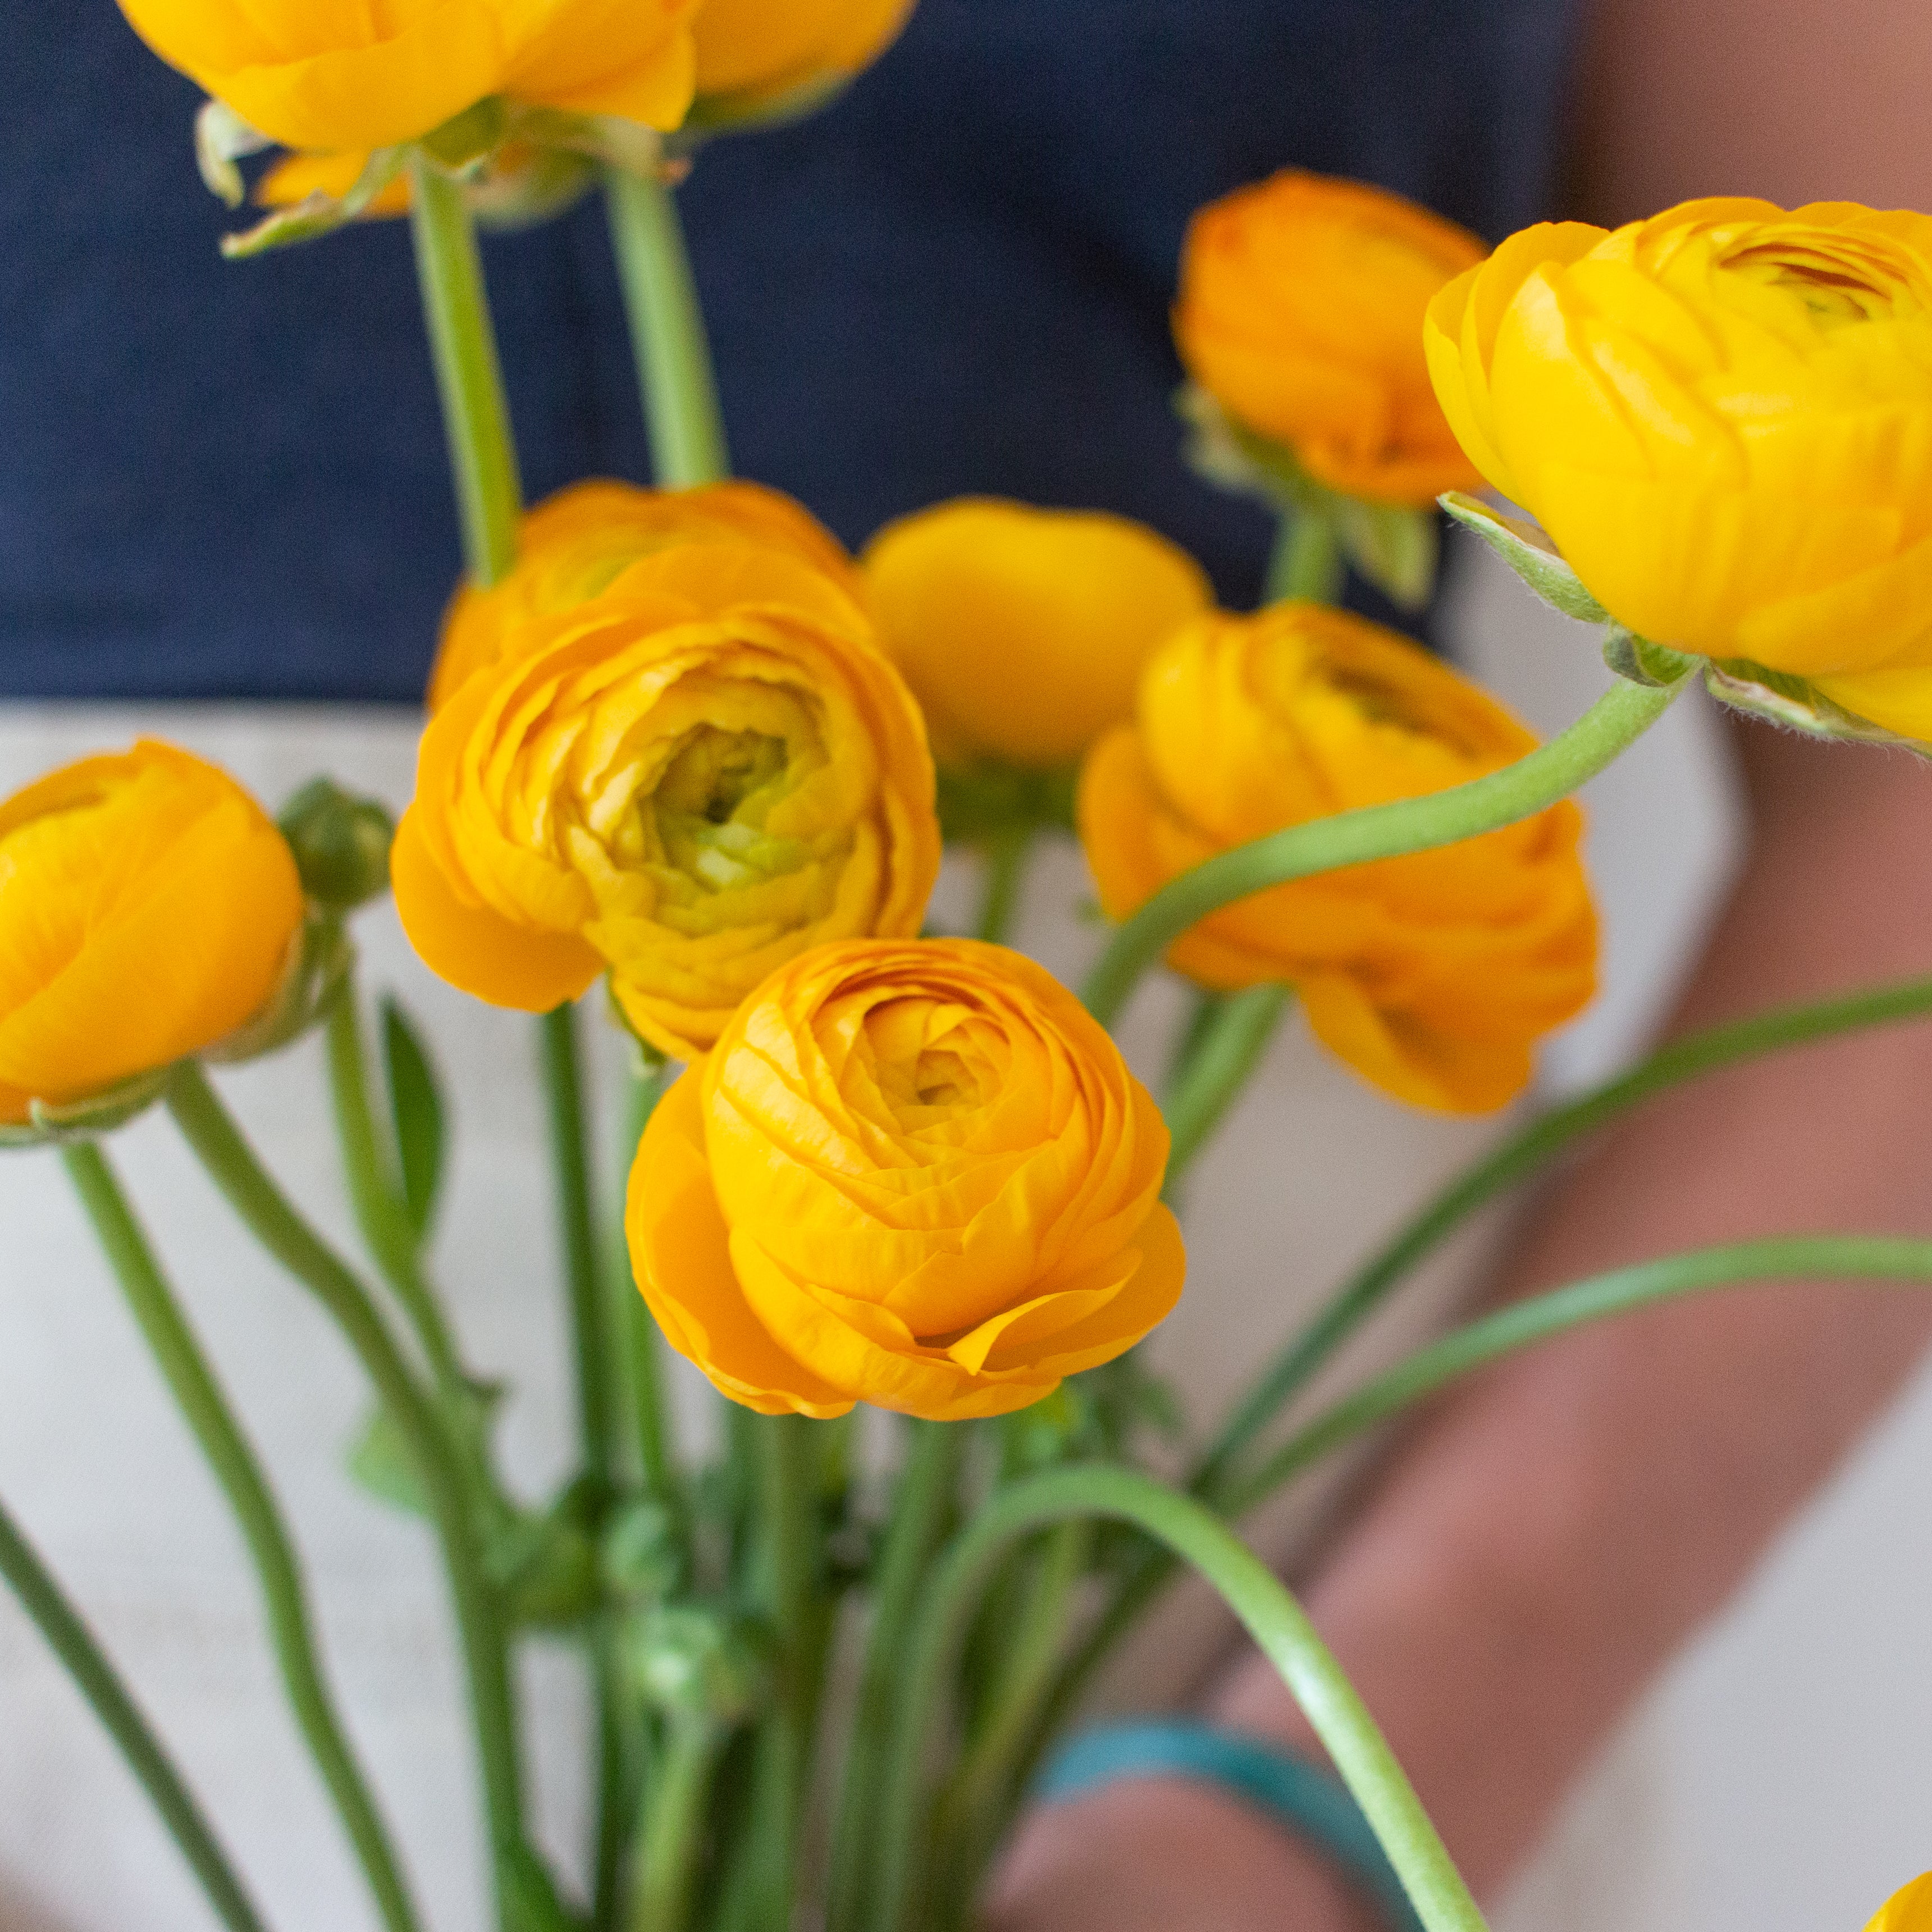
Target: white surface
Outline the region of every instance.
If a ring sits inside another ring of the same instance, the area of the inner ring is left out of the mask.
[[[1558,1843],[1504,1916],[1510,1932],[1856,1932],[1884,1894],[1932,1858],[1932,1670],[1924,1632],[1932,1588],[1932,1383],[1927,1383],[1784,1550],[1754,1591],[1682,1664],[1572,1810]],[[0,1157],[0,1488],[69,1580],[196,1780],[282,1932],[361,1932],[372,1919],[279,1702],[245,1565],[204,1472],[180,1432],[48,1157]],[[484,1923],[470,1771],[442,1600],[423,1538],[347,1486],[338,1457],[362,1408],[356,1373],[326,1325],[234,1230],[157,1120],[118,1137],[113,1150],[295,1518],[318,1588],[330,1667],[416,1873],[434,1932],[480,1932]],[[1495,1128],[1401,1112],[1367,1093],[1290,1028],[1193,1188],[1190,1290],[1159,1348],[1208,1414],[1304,1305]],[[568,1436],[566,1377],[527,1024],[452,995],[416,966],[385,910],[363,921],[371,980],[399,987],[436,1039],[460,1134],[437,1261],[475,1362],[518,1378],[505,1438],[518,1480],[534,1490],[562,1468]],[[11,1603],[0,1598],[0,1932],[202,1932],[212,1922],[109,1748]],[[1592,858],[1606,904],[1605,998],[1552,1055],[1552,1079],[1586,1080],[1632,1048],[1723,878],[1736,832],[1712,721],[1683,708],[1594,789]],[[405,716],[200,712],[164,723],[275,800],[320,766],[400,802],[410,784],[412,724]],[[1460,587],[1460,654],[1546,729],[1580,711],[1597,682],[1588,634],[1549,617],[1481,559]],[[328,1227],[347,1223],[311,1111],[321,1093],[314,1046],[223,1082],[274,1165]],[[583,1836],[584,1745],[575,1665],[554,1653],[538,1660],[527,1700],[548,1844],[573,1868]],[[0,790],[80,750],[127,738],[125,715],[0,713]],[[1061,909],[1082,893],[1077,860],[1063,852],[1033,882],[1028,944],[1068,970],[1095,939]],[[1150,1059],[1165,1017],[1158,992],[1138,1010],[1130,1046]],[[1426,1292],[1440,1303],[1481,1253],[1480,1233]]]

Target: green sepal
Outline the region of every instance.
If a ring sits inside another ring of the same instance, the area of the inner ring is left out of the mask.
[[[319,777],[299,789],[284,806],[276,822],[290,844],[306,896],[321,908],[346,914],[388,891],[390,854],[394,835],[394,822],[386,806],[374,799],[350,793],[326,777]]]
[[[576,1627],[595,1612],[602,1599],[596,1525],[603,1507],[603,1488],[591,1478],[584,1478],[568,1486],[546,1511],[520,1514],[492,1538],[487,1564],[502,1594],[506,1614],[512,1628],[560,1630]]]
[[[806,118],[831,105],[848,90],[854,76],[839,74],[814,78],[791,88],[776,91],[752,89],[699,96],[692,104],[679,130],[667,142],[668,151],[677,156],[690,156],[706,140],[722,134],[772,130]]]
[[[418,145],[431,160],[447,172],[461,174],[484,162],[506,140],[514,120],[512,111],[501,96],[490,96],[476,101],[422,137]]]
[[[1652,689],[1673,688],[1697,668],[1701,659],[1654,644],[1622,626],[1612,623],[1607,632],[1603,648],[1605,665],[1618,678]]]
[[[195,145],[197,166],[204,184],[231,209],[240,207],[246,196],[246,184],[236,164],[237,160],[266,151],[274,143],[250,125],[224,103],[212,98],[199,110],[195,123]]]
[[[374,151],[358,178],[346,194],[338,197],[316,191],[291,208],[276,210],[251,228],[223,238],[220,248],[225,259],[250,259],[272,250],[318,238],[357,219],[402,170],[410,150],[400,146]]]
[[[397,1511],[427,1520],[431,1514],[428,1498],[406,1438],[385,1408],[379,1407],[372,1411],[350,1446],[345,1459],[345,1468],[352,1480],[371,1497]]]
[[[0,1149],[34,1148],[88,1142],[112,1132],[136,1118],[162,1095],[172,1070],[164,1068],[139,1074],[79,1101],[62,1104],[34,1099],[28,1101],[29,1120],[27,1124],[0,1126]]]
[[[1441,507],[1450,517],[1480,538],[1535,593],[1563,614],[1585,622],[1602,624],[1613,621],[1536,524],[1498,512],[1468,493],[1451,490],[1438,498]]]
[[[382,1049],[404,1208],[418,1246],[425,1240],[433,1222],[444,1172],[447,1136],[441,1091],[431,1059],[400,1005],[392,997],[385,997],[380,1007]]]
[[[961,766],[942,766],[938,769],[936,802],[943,837],[948,844],[977,844],[1002,835],[1040,828],[1072,831],[1078,767],[1071,766],[1048,771],[1030,770],[988,760]]]
[[[599,1568],[606,1593],[623,1604],[645,1606],[658,1604],[680,1588],[686,1581],[686,1560],[677,1515],[666,1503],[656,1498],[640,1496],[614,1511],[603,1528],[599,1548]]]
[[[1400,608],[1411,613],[1425,608],[1434,595],[1439,562],[1439,532],[1432,509],[1362,499],[1333,490],[1309,475],[1290,449],[1247,428],[1234,419],[1216,398],[1198,385],[1190,382],[1175,393],[1174,408],[1190,432],[1184,449],[1187,461],[1204,480],[1234,493],[1259,496],[1280,514],[1321,518],[1328,523],[1352,569]]]
[[[1810,680],[1743,659],[1709,661],[1704,672],[1706,686],[1714,697],[1728,706],[1816,737],[1900,748],[1932,760],[1932,746],[1884,728],[1847,710],[1824,694]]]
[[[764,1710],[770,1700],[776,1678],[773,1643],[766,1626],[724,1603],[688,1603],[653,1608],[628,1621],[622,1638],[626,1664],[640,1697],[650,1707],[674,1718],[702,1722],[722,1730],[733,1729]]]
[[[290,946],[281,981],[274,996],[256,1016],[199,1057],[217,1064],[241,1064],[281,1049],[319,1023],[347,982],[356,960],[356,950],[338,912],[311,905]]]

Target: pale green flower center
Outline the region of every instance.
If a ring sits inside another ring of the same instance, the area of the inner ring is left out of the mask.
[[[662,850],[671,868],[715,892],[742,888],[796,868],[808,856],[806,848],[796,840],[770,836],[764,829],[769,813],[788,790],[790,771],[784,740],[753,731],[729,731],[706,725],[696,730],[668,764],[650,802]]]

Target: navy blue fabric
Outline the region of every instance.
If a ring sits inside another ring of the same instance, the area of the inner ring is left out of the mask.
[[[1260,511],[1200,485],[1184,468],[1168,398],[1178,376],[1166,326],[1183,227],[1200,202],[1289,163],[1381,182],[1495,237],[1545,212],[1574,0],[923,0],[902,40],[831,111],[785,130],[720,141],[704,154],[682,198],[740,471],[795,492],[854,544],[896,513],[966,490],[1123,510],[1160,526],[1200,555],[1231,602],[1252,599],[1269,534]],[[11,8],[0,102],[11,152],[0,177],[0,694],[400,698],[419,694],[458,554],[443,448],[404,225],[378,224],[248,264],[224,264],[214,243],[230,218],[199,184],[189,148],[196,92],[142,49],[108,0]],[[644,442],[602,212],[593,201],[544,228],[489,242],[487,262],[528,490],[533,496],[591,472],[646,478]]]

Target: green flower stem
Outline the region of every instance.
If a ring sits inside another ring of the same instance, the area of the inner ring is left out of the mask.
[[[673,1724],[638,1823],[638,1848],[622,1932],[687,1932],[704,1833],[711,1781],[723,1742],[715,1727],[700,1720],[688,1720]]]
[[[874,1579],[872,1621],[848,1733],[848,1751],[832,1846],[827,1925],[830,1932],[858,1932],[876,1855],[876,1828],[885,1798],[886,1748],[904,1661],[906,1638],[932,1556],[948,1532],[970,1431],[956,1424],[914,1420],[908,1425],[907,1449],[890,1523]]]
[[[320,1662],[301,1566],[267,1480],[156,1262],[154,1254],[103,1152],[92,1142],[68,1145],[62,1157],[107,1259],[158,1364],[230,1504],[257,1573],[270,1634],[292,1708],[390,1932],[414,1932],[418,1922],[401,1868],[334,1708]]]
[[[975,936],[984,943],[1006,944],[1018,910],[1028,862],[1034,843],[1034,827],[1024,824],[992,835],[980,848],[983,868],[981,906]]]
[[[1280,984],[1248,988],[1219,1003],[1177,1072],[1163,1107],[1172,1138],[1165,1191],[1171,1197],[1191,1162],[1210,1139],[1256,1069],[1292,1001],[1292,988]]]
[[[664,180],[611,168],[605,178],[609,220],[635,356],[656,480],[664,488],[684,488],[715,482],[729,476],[730,466],[704,324],[672,189]]]
[[[411,164],[412,224],[422,306],[435,366],[470,574],[486,587],[505,574],[515,556],[521,495],[518,469],[475,231],[459,184],[418,151]]]
[[[1450,789],[1303,823],[1214,856],[1169,883],[1119,928],[1089,979],[1083,997],[1096,1019],[1111,1027],[1147,968],[1196,924],[1222,907],[1270,887],[1367,861],[1444,846],[1520,820],[1552,805],[1610,763],[1660,716],[1684,685],[1659,689],[1620,681],[1564,732],[1515,764]]]
[[[506,1633],[484,1561],[474,1499],[466,1491],[462,1460],[360,1281],[300,1217],[260,1165],[197,1065],[190,1061],[178,1070],[166,1093],[167,1106],[183,1135],[224,1197],[263,1247],[315,1296],[338,1324],[410,1448],[440,1540],[465,1660],[505,1932],[527,1932],[512,1914],[528,1909],[527,1894],[538,1868],[524,1838],[521,1772]]]
[[[628,1077],[622,1166],[617,1190],[617,1212],[613,1218],[611,1275],[619,1314],[619,1334],[623,1339],[624,1378],[644,1484],[653,1495],[676,1502],[680,1497],[680,1475],[671,1452],[668,1400],[664,1378],[662,1345],[655,1322],[637,1285],[624,1222],[629,1178],[646,1126],[676,1075],[676,1069],[662,1064],[654,1072],[634,1070]]]
[[[1346,571],[1333,524],[1328,517],[1312,510],[1283,506],[1264,584],[1264,599],[1268,604],[1291,598],[1332,603],[1337,602],[1346,584]]]
[[[585,1467],[602,1482],[608,1483],[611,1472],[610,1354],[590,1186],[581,1067],[574,1007],[567,1004],[544,1016],[539,1022],[558,1228],[573,1318],[580,1441]]]
[[[263,1922],[193,1795],[89,1630],[4,1508],[0,1504],[0,1573],[112,1738],[202,1886],[215,1914],[229,1932],[265,1932]]]
[[[1667,1044],[1628,1072],[1532,1121],[1449,1184],[1356,1273],[1312,1324],[1270,1363],[1228,1420],[1190,1479],[1192,1492],[1214,1502],[1241,1453],[1407,1274],[1476,1211],[1550,1163],[1576,1142],[1656,1095],[1708,1074],[1773,1052],[1865,1028],[1932,1015],[1932,976],[1830,1000],[1779,1009]]]
[[[1092,1548],[1091,1526],[1076,1521],[1064,1522],[1049,1533],[1000,1658],[998,1678],[989,1692],[986,1718],[967,1744],[962,1762],[944,1791],[936,1838],[950,1861],[938,1903],[952,1924],[966,1924],[981,1876],[1024,1793],[1024,1779],[1018,1774],[1034,1726],[1051,1685]]]
[[[1932,1280],[1932,1241],[1894,1238],[1826,1235],[1783,1237],[1718,1246],[1611,1271],[1499,1310],[1417,1352],[1336,1404],[1296,1435],[1227,1498],[1229,1514],[1244,1513],[1322,1456],[1459,1377],[1498,1358],[1588,1322],[1690,1294],[1763,1282],[1858,1279],[1916,1283]]]
[[[1387,1743],[1295,1599],[1250,1550],[1201,1504],[1131,1470],[1091,1464],[1054,1469],[998,1494],[956,1541],[932,1581],[913,1633],[895,1735],[871,1932],[910,1932],[921,1888],[926,1766],[952,1658],[985,1580],[1016,1539],[1056,1523],[1088,1517],[1126,1521],[1167,1546],[1212,1584],[1282,1676],[1373,1827],[1430,1932],[1483,1932],[1484,1920]]]
[[[379,1270],[393,1290],[418,1340],[444,1401],[460,1408],[466,1401],[468,1385],[442,1310],[420,1270],[416,1239],[400,1199],[386,1177],[369,1095],[365,1044],[352,977],[340,992],[329,1012],[326,1030],[326,1057],[334,1117],[351,1208]]]

